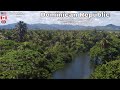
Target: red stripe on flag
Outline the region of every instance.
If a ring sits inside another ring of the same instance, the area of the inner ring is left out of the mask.
[[[7,19],[7,16],[1,16],[1,20],[3,20]]]

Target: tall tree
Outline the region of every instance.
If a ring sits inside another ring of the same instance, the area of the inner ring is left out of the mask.
[[[100,43],[102,48],[108,48],[109,44],[109,41],[105,38],[103,38]]]
[[[15,29],[16,29],[18,36],[18,41],[22,42],[25,41],[25,36],[27,32],[27,24],[22,21],[19,21],[17,24]]]

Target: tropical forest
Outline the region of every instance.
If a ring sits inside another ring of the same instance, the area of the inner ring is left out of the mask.
[[[22,21],[19,21],[14,28],[14,29],[9,30],[5,29],[0,29],[0,79],[60,79],[56,77],[60,75],[65,76],[66,71],[62,68],[69,68],[66,66],[70,65],[74,61],[75,65],[75,69],[70,72],[70,68],[67,72],[69,76],[73,74],[78,76],[78,79],[120,79],[120,31],[114,31],[116,30],[111,31],[99,30],[93,29],[95,30],[32,30],[28,29],[27,24]],[[88,67],[88,62],[92,65],[91,69],[87,71],[83,71]],[[77,60],[79,61],[75,62],[75,56],[76,57],[80,56],[81,54],[82,56],[80,61],[78,57]],[[78,63],[82,61],[81,67],[77,66]],[[83,63],[87,63],[87,64],[84,68]],[[91,62],[84,61],[84,59],[89,59],[87,60]],[[79,72],[80,70],[82,74],[77,73]],[[71,80],[72,76],[68,78]],[[83,56],[82,54],[84,54],[87,56]],[[57,70],[59,72],[56,74]]]

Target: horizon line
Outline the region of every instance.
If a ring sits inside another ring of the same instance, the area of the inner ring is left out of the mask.
[[[88,27],[90,26],[83,25],[79,25],[75,24],[77,25],[71,24],[52,24],[40,23],[35,23],[35,24],[39,24],[52,25],[65,25],[78,26],[83,26]],[[101,25],[97,25],[95,26],[91,25],[90,27],[103,26],[111,25],[118,26],[118,25],[113,24],[109,23],[111,24]],[[14,24],[18,24],[16,23],[13,23],[9,24],[2,24],[4,25],[0,24],[0,26],[4,26]],[[25,23],[29,25],[35,25],[33,24],[31,24]],[[119,26],[120,26],[120,25],[119,24]]]

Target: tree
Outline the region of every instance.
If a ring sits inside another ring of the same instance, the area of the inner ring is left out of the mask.
[[[27,32],[27,24],[22,21],[19,21],[15,27],[16,27],[16,29],[18,36],[18,41],[22,42],[25,41],[25,36]]]
[[[91,75],[90,78],[95,79],[120,79],[120,60],[114,60],[116,61],[112,61],[102,65],[98,66],[95,70]]]
[[[0,79],[37,79],[35,78],[40,79],[44,79],[49,78],[50,74],[47,69],[44,68],[45,65],[43,64],[47,64],[43,62],[45,62],[44,59],[40,58],[42,57],[40,53],[36,51],[30,50],[11,50],[11,51],[6,53],[6,54],[1,57],[0,58]]]
[[[0,40],[4,40],[5,38],[0,32]]]
[[[109,44],[108,40],[105,38],[103,38],[100,43],[102,48],[108,48]]]

